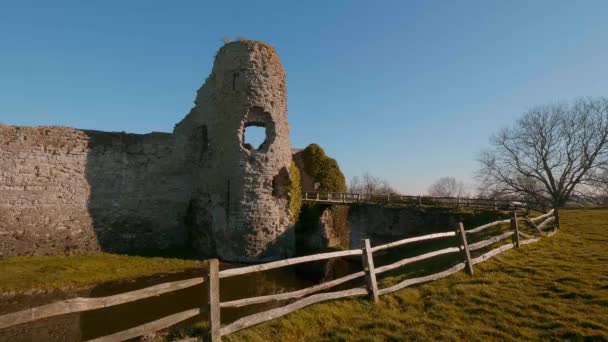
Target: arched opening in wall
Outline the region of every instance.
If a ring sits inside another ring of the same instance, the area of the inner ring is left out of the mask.
[[[246,149],[251,150],[257,150],[261,149],[267,140],[267,129],[265,125],[261,123],[249,123],[244,127],[243,138],[243,145]]]
[[[262,153],[267,152],[276,139],[276,131],[275,124],[270,113],[258,106],[255,106],[248,109],[243,121],[241,142],[244,149],[248,151],[258,151]]]

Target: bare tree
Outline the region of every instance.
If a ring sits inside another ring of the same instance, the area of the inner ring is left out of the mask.
[[[594,184],[598,191],[601,196],[605,198],[608,198],[608,169],[604,169],[606,170],[602,170]]]
[[[600,180],[597,182],[595,186],[597,191],[596,193],[597,203],[603,205],[608,205],[608,171],[604,171],[601,176]]]
[[[557,222],[559,226],[559,208],[577,194],[580,187],[592,183],[595,170],[608,166],[608,98],[586,98],[577,100],[571,105],[564,104],[537,107],[524,114],[513,127],[504,129],[491,137],[492,148],[481,153],[479,160],[481,167],[477,173],[482,186],[499,194],[531,198],[540,206],[552,206],[556,211]]]
[[[608,168],[600,168],[594,172],[593,176],[593,180],[590,185],[586,187],[585,191],[581,191],[583,194],[582,198],[585,202],[592,203],[598,205],[608,205]]]
[[[428,192],[430,196],[439,197],[462,197],[466,195],[466,187],[464,183],[460,181],[453,177],[441,177],[429,187]]]
[[[352,177],[349,183],[348,187],[348,191],[354,193],[361,193],[367,195],[377,195],[398,194],[392,187],[387,180],[372,175],[368,172],[365,172],[361,177],[357,176]]]
[[[362,182],[359,176],[353,176],[349,181],[347,185],[347,191],[351,193],[360,193],[362,188]]]

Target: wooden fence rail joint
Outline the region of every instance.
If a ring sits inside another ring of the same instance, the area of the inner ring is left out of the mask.
[[[210,340],[213,342],[217,342],[221,341],[221,335],[220,330],[221,326],[220,313],[220,294],[219,271],[219,262],[216,258],[209,261],[209,276],[208,287],[209,293],[208,315]]]
[[[511,223],[511,230],[512,228],[514,234],[513,237],[513,244],[514,242],[516,248],[520,248],[520,236],[519,232],[518,221],[517,212],[513,210],[512,214]]]
[[[0,329],[6,328],[12,326],[26,323],[50,317],[66,314],[75,313],[99,309],[127,303],[187,288],[204,283],[203,277],[194,278],[155,285],[141,289],[106,297],[84,298],[74,298],[48,304],[15,312],[0,316]]]
[[[466,233],[463,225],[461,221],[459,224],[459,229],[458,234],[460,238],[460,242],[463,247],[463,258],[465,262],[466,267],[466,271],[469,275],[473,275],[474,271],[473,270],[473,265],[471,262],[471,258],[469,249],[467,241]]]
[[[373,302],[376,303],[379,301],[378,294],[378,290],[376,278],[376,273],[370,241],[369,239],[365,239],[362,241],[363,249],[362,258],[363,268],[365,272],[365,277],[368,293]]]

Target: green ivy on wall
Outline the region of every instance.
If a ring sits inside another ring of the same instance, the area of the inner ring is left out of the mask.
[[[290,192],[290,210],[291,212],[290,217],[290,221],[293,223],[297,221],[300,214],[301,207],[302,203],[301,196],[300,177],[300,173],[294,161],[292,159],[290,167],[290,177],[291,181]]]
[[[318,185],[317,191],[324,192],[346,192],[346,180],[335,159],[328,157],[320,146],[316,144],[311,144],[303,150],[302,155],[305,170],[313,179]]]

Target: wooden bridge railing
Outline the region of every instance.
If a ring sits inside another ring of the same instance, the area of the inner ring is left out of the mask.
[[[472,208],[509,209],[528,208],[527,204],[522,202],[505,200],[477,198],[457,197],[444,197],[422,196],[400,195],[393,194],[379,195],[372,195],[360,193],[322,192],[302,192],[302,200],[308,202],[344,204],[363,203],[402,204],[420,206],[442,206]]]
[[[524,221],[531,225],[541,235],[551,236],[557,231],[557,227],[549,233],[544,233],[543,228],[555,219],[552,212],[533,218],[518,218],[515,210],[511,219],[493,222],[468,230],[460,223],[457,230],[404,239],[372,247],[368,238],[362,241],[362,247],[358,249],[325,253],[230,269],[219,271],[219,261],[215,259],[209,261],[209,275],[207,280],[209,297],[208,311],[210,335],[213,342],[221,341],[221,337],[248,327],[277,318],[312,304],[333,299],[367,295],[376,303],[379,296],[390,293],[415,284],[436,280],[465,269],[469,274],[473,274],[473,266],[511,248],[539,241],[541,239],[519,231],[518,221]],[[349,275],[303,289],[285,293],[248,298],[224,302],[220,302],[220,279],[288,266],[333,258],[361,255],[363,270]],[[74,298],[0,316],[0,329],[55,316],[103,308],[126,303],[183,289],[203,283],[203,277],[160,284],[121,294],[99,298]],[[378,289],[376,275],[414,263],[447,254],[459,254],[460,262],[446,270],[433,274],[406,280],[389,287]],[[458,236],[457,246],[450,247],[403,259],[388,265],[375,267],[373,253],[421,241],[428,241]],[[201,313],[201,308],[194,308],[165,317],[152,322],[109,335],[97,338],[90,341],[123,341],[167,328]],[[287,300],[298,299],[294,302],[281,307],[243,317],[225,326],[221,327],[220,309]],[[467,236],[484,230],[488,228],[511,222],[511,230],[479,242],[468,244]],[[317,293],[361,277],[365,278],[365,286],[340,291]],[[490,246],[509,237],[513,237],[512,243],[505,244],[475,258],[471,258],[470,252]],[[527,239],[520,241],[520,236]]]

